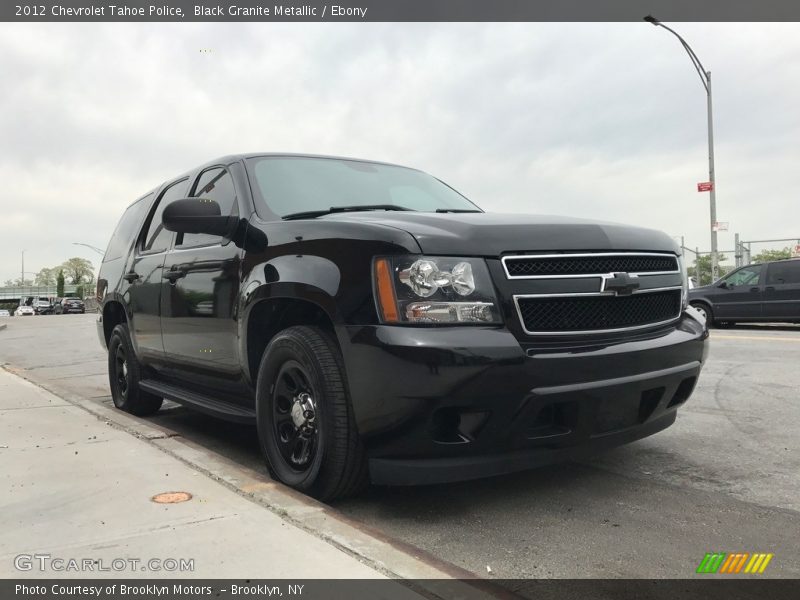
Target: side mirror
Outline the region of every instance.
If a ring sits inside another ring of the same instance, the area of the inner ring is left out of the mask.
[[[730,287],[728,283],[725,281],[721,281],[721,282],[717,284],[717,287],[724,289],[728,289]]]
[[[193,233],[215,235],[227,237],[235,230],[238,218],[230,216],[222,216],[219,204],[212,200],[200,198],[187,198],[174,201],[166,206],[162,214],[162,221],[165,229],[178,233]]]

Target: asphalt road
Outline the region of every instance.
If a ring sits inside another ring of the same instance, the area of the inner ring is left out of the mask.
[[[340,512],[484,577],[511,578],[560,577],[691,577],[706,551],[775,553],[765,576],[800,577],[797,542],[800,531],[800,393],[800,326],[743,326],[713,332],[711,354],[696,391],[671,428],[652,437],[587,460],[514,475],[461,484],[415,488],[371,488],[365,495],[333,504]],[[3,319],[10,326],[0,333],[0,362],[28,370],[32,377],[99,402],[109,404],[105,356],[96,338],[92,314]],[[152,419],[196,443],[247,466],[260,468],[261,461],[254,428],[223,423],[172,404]]]

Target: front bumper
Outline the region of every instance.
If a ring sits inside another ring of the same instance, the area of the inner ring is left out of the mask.
[[[420,328],[383,326],[347,327],[340,332],[357,425],[368,451],[371,480],[379,484],[419,484],[456,481],[507,473],[590,454],[650,435],[673,424],[678,409],[692,393],[707,353],[707,329],[691,316],[685,315],[677,325],[625,341],[571,348],[524,345],[505,329],[459,327],[445,328]]]

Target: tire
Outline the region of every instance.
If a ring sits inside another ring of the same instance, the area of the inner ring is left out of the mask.
[[[364,488],[368,480],[365,453],[356,429],[341,354],[335,342],[321,329],[296,325],[281,332],[269,343],[260,363],[256,394],[256,409],[259,438],[268,468],[274,479],[324,502],[354,494]]]
[[[134,353],[127,326],[119,323],[113,330],[108,344],[108,364],[109,382],[114,404],[117,408],[137,416],[150,416],[159,410],[163,402],[163,398],[139,389],[139,384],[141,380],[141,368]]]
[[[717,324],[714,321],[713,311],[710,306],[709,306],[703,302],[694,302],[690,305],[697,310],[705,317],[708,329]]]

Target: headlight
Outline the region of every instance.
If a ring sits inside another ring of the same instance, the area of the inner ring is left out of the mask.
[[[485,261],[481,259],[467,258],[400,256],[375,258],[373,267],[376,302],[382,321],[389,323],[440,324],[491,324],[500,323],[500,314],[494,290]]]
[[[688,277],[687,270],[683,254],[678,259],[682,280],[682,307],[683,309],[687,308],[688,304]]]

